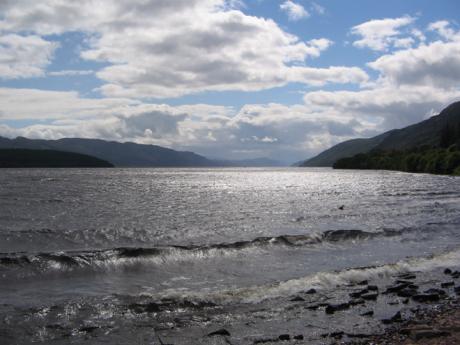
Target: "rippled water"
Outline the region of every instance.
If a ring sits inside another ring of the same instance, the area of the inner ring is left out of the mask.
[[[0,171],[0,337],[0,343],[24,344],[34,341],[62,343],[154,343],[159,336],[175,344],[219,343],[219,337],[204,337],[213,327],[224,326],[232,328],[236,343],[251,344],[254,337],[291,330],[302,331],[309,319],[311,341],[318,340],[324,315],[286,306],[286,300],[313,287],[323,291],[339,291],[335,288],[360,279],[384,279],[390,275],[411,270],[434,272],[439,267],[460,265],[460,185],[457,177],[390,172],[287,168],[279,169],[7,169]],[[359,322],[350,316],[348,321],[334,320],[335,324]]]

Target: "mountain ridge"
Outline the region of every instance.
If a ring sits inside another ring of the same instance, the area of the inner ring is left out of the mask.
[[[439,147],[441,143],[441,132],[445,126],[460,126],[460,102],[454,102],[445,108],[438,114],[415,124],[399,129],[393,129],[378,135],[371,138],[360,138],[348,140],[335,145],[315,156],[300,163],[299,166],[304,167],[330,167],[338,160],[342,158],[351,157],[357,154],[370,152],[372,150],[380,150],[384,151],[391,150],[407,150],[422,146]]]

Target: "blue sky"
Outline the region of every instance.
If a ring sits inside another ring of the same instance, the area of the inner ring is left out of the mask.
[[[309,157],[334,144],[353,137],[368,136],[416,122],[436,113],[449,103],[459,99],[460,53],[459,2],[453,0],[435,1],[349,1],[197,0],[101,1],[85,0],[74,4],[63,1],[41,1],[19,0],[0,3],[0,16],[0,135],[10,137],[21,135],[34,138],[88,137],[162,145],[177,149],[190,150],[213,157],[250,158],[265,156],[289,162]]]

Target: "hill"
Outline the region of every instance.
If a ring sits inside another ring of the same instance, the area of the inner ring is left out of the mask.
[[[94,139],[67,138],[56,140],[29,139],[22,137],[11,139],[0,137],[0,148],[15,148],[41,150],[50,150],[72,152],[93,156],[109,162],[118,167],[206,167],[215,166],[219,165],[215,162],[192,152],[185,152],[177,151],[159,146],[138,144],[128,142],[124,143]]]
[[[22,168],[26,167],[30,168],[35,167],[113,167],[113,165],[106,161],[87,155],[69,152],[50,150],[15,149],[0,149],[0,168]]]
[[[360,139],[352,139],[336,145],[314,157],[303,162],[299,165],[304,167],[323,166],[331,166],[339,159],[353,156],[360,153],[367,153],[373,150],[410,150],[422,146],[426,146],[434,148],[447,145],[441,141],[453,134],[443,132],[455,131],[460,125],[460,101],[450,105],[439,114],[421,122],[401,129],[397,129],[389,131],[372,138]]]

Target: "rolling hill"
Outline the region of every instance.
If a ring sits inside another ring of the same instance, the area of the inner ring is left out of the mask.
[[[299,166],[306,167],[327,167],[331,166],[339,159],[353,156],[360,153],[367,153],[373,150],[380,150],[384,151],[391,150],[407,150],[422,146],[437,147],[441,147],[442,133],[445,128],[457,129],[460,124],[460,101],[450,105],[438,114],[428,119],[413,125],[400,129],[395,129],[371,138],[352,139],[338,144],[324,151],[318,155],[299,164]]]

